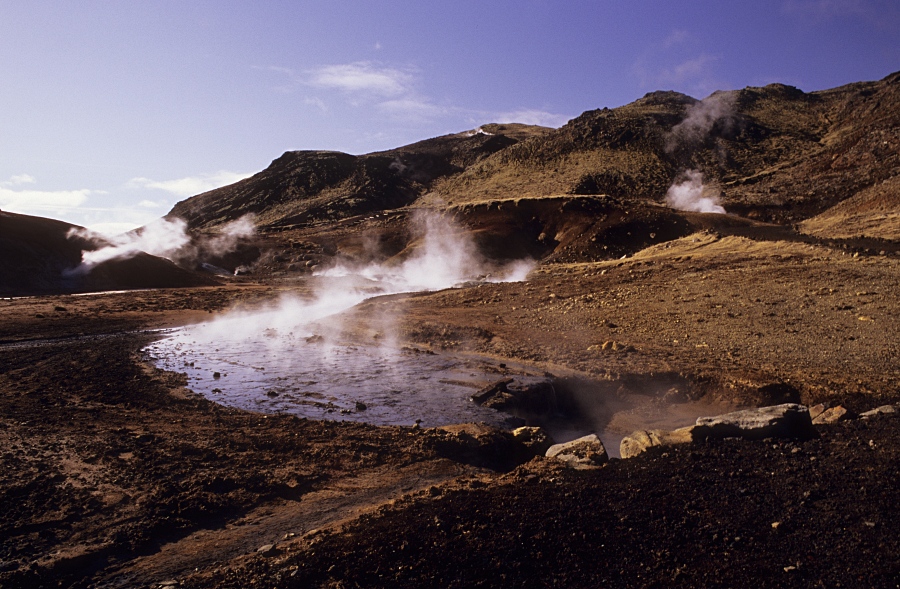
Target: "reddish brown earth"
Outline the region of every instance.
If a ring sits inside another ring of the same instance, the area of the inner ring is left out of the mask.
[[[156,586],[169,580],[190,587],[317,586],[596,586],[896,586],[898,554],[898,419],[889,417],[819,426],[820,438],[811,441],[711,442],[612,462],[596,472],[568,472],[540,457],[518,468],[530,456],[502,432],[473,436],[436,430],[312,421],[226,409],[191,394],[178,374],[161,373],[144,363],[138,350],[156,335],[141,330],[200,321],[231,307],[253,308],[287,290],[304,293],[304,282],[271,286],[244,284],[213,288],[0,300],[0,429],[2,474],[0,581],[4,587]],[[529,363],[558,375],[575,374],[596,383],[583,393],[581,418],[590,425],[626,434],[642,423],[671,423],[685,410],[719,412],[738,406],[776,402],[766,384],[787,383],[798,401],[840,403],[857,412],[898,400],[896,256],[857,256],[810,244],[722,237],[703,232],[614,262],[545,263],[524,283],[476,285],[429,294],[373,299],[355,311],[357,337],[367,337],[366,320],[378,306],[398,312],[406,341],[439,352],[470,352]],[[256,549],[275,543],[267,555]]]

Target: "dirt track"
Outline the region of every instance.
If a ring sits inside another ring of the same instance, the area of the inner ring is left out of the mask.
[[[216,406],[184,390],[182,378],[143,365],[138,351],[153,335],[139,330],[196,322],[226,308],[272,299],[282,287],[246,286],[219,288],[0,300],[0,470],[1,586],[154,586],[173,578],[187,586],[247,586],[252,579],[274,586],[535,586],[832,586],[895,587],[898,576],[898,463],[898,418],[822,426],[820,439],[807,442],[716,442],[615,462],[594,473],[564,472],[541,458],[504,475],[526,456],[502,434],[477,438],[432,430],[311,421],[241,412]],[[830,401],[860,411],[897,400],[897,259],[887,255],[854,257],[804,244],[753,242],[701,233],[615,262],[543,265],[527,283],[473,286],[425,295],[371,300],[357,311],[359,334],[373,305],[402,310],[401,334],[420,346],[480,353],[526,361],[555,373],[576,372],[600,383],[585,396],[585,417],[608,427],[611,413],[590,414],[609,393],[663,410],[697,401],[725,407],[769,402],[766,384],[785,383],[800,402]],[[277,543],[267,555],[257,548]]]

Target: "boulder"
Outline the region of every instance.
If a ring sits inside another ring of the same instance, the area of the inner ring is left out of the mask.
[[[638,430],[622,439],[620,446],[620,458],[630,458],[639,454],[652,447],[677,445],[693,442],[695,426],[689,426],[672,431],[660,430]]]
[[[580,469],[595,468],[607,462],[609,458],[607,452],[600,439],[594,433],[571,441],[551,446],[546,452],[545,456],[564,462],[569,468]]]
[[[738,411],[718,416],[698,418],[693,433],[694,439],[737,437],[747,439],[779,438],[810,439],[817,435],[812,423],[808,408],[798,404],[789,403],[780,405]]]

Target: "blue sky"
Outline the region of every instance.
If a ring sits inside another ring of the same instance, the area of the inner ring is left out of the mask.
[[[422,2],[400,1],[230,1],[0,0],[0,209],[50,217],[109,231],[128,229],[163,215],[176,201],[256,172],[288,149],[330,149],[362,154],[488,123],[514,121],[558,126],[587,109],[620,106],[656,89],[673,89],[701,98],[716,90],[783,82],[810,92],[856,81],[878,79],[900,69],[900,3],[895,0],[625,1],[550,0]]]

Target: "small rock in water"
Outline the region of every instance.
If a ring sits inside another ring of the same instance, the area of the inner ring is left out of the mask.
[[[270,390],[265,394],[269,397],[273,398],[279,396],[279,394],[276,390],[272,389],[273,390]]]
[[[221,377],[221,373],[217,371],[213,373],[213,377],[214,379],[218,379]]]
[[[367,405],[365,403],[358,401],[356,401],[355,406],[356,410],[359,411],[364,411],[367,409]]]

